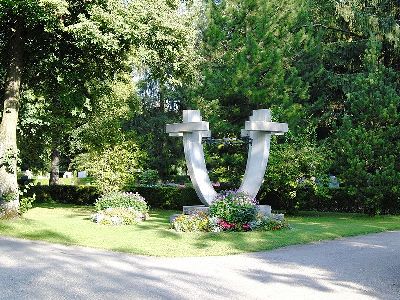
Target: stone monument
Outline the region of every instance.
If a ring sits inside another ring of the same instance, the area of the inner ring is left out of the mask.
[[[206,166],[202,142],[203,138],[207,138],[211,137],[211,133],[209,129],[209,123],[202,120],[200,111],[196,110],[183,110],[183,123],[166,124],[166,132],[171,136],[176,136],[183,137],[184,152],[189,174],[197,195],[205,207],[210,205],[217,195],[211,183]],[[271,122],[271,114],[269,109],[254,110],[249,120],[245,122],[245,126],[241,133],[242,137],[247,137],[250,141],[247,163],[243,180],[239,190],[246,193],[255,198],[262,184],[268,161],[270,149],[270,141],[272,135],[281,135],[288,131],[288,127],[287,123],[281,123]],[[271,208],[267,205],[260,205],[259,210],[266,214],[271,214]],[[184,214],[186,209],[191,212],[203,209],[200,207],[184,207]]]

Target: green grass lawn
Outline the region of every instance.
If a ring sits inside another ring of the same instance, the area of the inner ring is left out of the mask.
[[[89,219],[94,208],[55,204],[47,204],[35,207],[26,213],[23,218],[15,220],[0,220],[0,235],[75,245],[79,245],[145,255],[164,256],[191,256],[224,255],[267,250],[294,244],[301,244],[321,240],[391,230],[400,230],[400,216],[378,216],[373,218],[357,214],[311,213],[287,218],[293,229],[270,232],[237,232],[215,233],[178,233],[169,229],[169,217],[174,211],[153,210],[150,214],[150,219],[138,225],[115,227],[95,224]]]

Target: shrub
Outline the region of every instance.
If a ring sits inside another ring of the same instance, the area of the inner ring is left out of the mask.
[[[236,224],[240,226],[254,220],[256,215],[257,207],[256,208],[257,201],[246,193],[234,191],[227,191],[218,195],[215,199],[210,206],[210,215],[217,218],[221,219],[226,222],[232,224]]]
[[[100,196],[98,189],[94,187],[90,186],[81,186],[59,185],[50,186],[40,185],[30,187],[28,191],[24,195],[27,197],[32,197],[35,193],[36,197],[35,203],[57,202],[66,204],[89,205],[93,205],[98,197]]]
[[[187,205],[197,205],[201,204],[194,189],[191,187],[157,185],[159,186],[136,186],[132,185],[129,189],[129,192],[138,193],[144,197],[146,201],[152,208],[173,209],[182,209],[182,206]],[[58,185],[54,186],[40,185],[31,187],[27,192],[25,196],[31,196],[36,193],[36,203],[55,202],[68,204],[87,205],[93,205],[100,196],[101,195],[97,187],[91,186],[80,186]]]
[[[176,231],[185,232],[213,232],[228,231],[277,230],[289,227],[282,215],[265,215],[258,211],[256,200],[245,193],[237,191],[227,191],[218,195],[209,208],[209,214],[201,212],[191,215],[180,215],[172,221],[172,226]]]
[[[203,212],[201,212],[191,215],[178,215],[172,222],[171,227],[179,232],[210,232],[233,231],[272,231],[284,229],[290,227],[286,220],[284,220],[282,215],[273,215],[267,216],[256,213],[253,220],[247,223],[231,223],[219,218],[211,216]]]
[[[133,225],[145,220],[148,218],[148,214],[140,212],[130,207],[126,208],[118,207],[120,208],[108,208],[100,211],[93,215],[92,216],[92,221],[104,225]]]
[[[99,211],[110,208],[129,208],[144,214],[148,213],[149,208],[145,200],[141,195],[137,193],[127,192],[110,192],[98,198],[95,204],[96,209]]]
[[[286,220],[282,218],[277,218],[278,215],[273,215],[269,216],[259,215],[258,213],[255,220],[247,224],[250,228],[249,230],[265,231],[269,231],[280,230],[286,228],[290,228],[290,227]]]
[[[173,220],[172,224],[172,228],[179,232],[208,232],[212,231],[212,228],[211,223],[207,214],[200,212],[199,213],[191,215],[180,215]]]
[[[149,204],[152,208],[173,209],[173,210],[177,209],[181,210],[183,205],[197,205],[201,204],[201,203],[193,187],[177,186],[158,185],[156,186],[136,186],[132,185],[127,190],[131,192],[137,192],[144,197]]]
[[[137,170],[144,155],[143,153],[136,144],[129,142],[125,142],[112,147],[111,147],[100,152],[92,152],[79,155],[74,159],[73,163],[74,167],[82,170],[86,170],[93,176],[95,186],[103,193],[120,190],[124,188],[127,183],[135,181]]]
[[[20,215],[24,214],[26,212],[30,209],[32,208],[32,203],[36,200],[36,196],[34,193],[33,196],[29,197],[27,197],[25,196],[20,198],[20,204],[19,211]]]
[[[157,170],[153,170],[149,169],[142,172],[139,176],[139,180],[140,184],[147,185],[152,185],[157,184],[157,182],[159,179],[159,175]]]

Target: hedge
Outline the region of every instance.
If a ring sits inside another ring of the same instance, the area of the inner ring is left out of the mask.
[[[380,203],[374,204],[374,211],[370,211],[368,206],[347,193],[345,189],[332,189],[330,197],[324,198],[317,197],[311,190],[304,189],[298,191],[296,199],[290,200],[279,193],[269,192],[263,186],[258,195],[260,204],[266,204],[271,205],[274,210],[284,210],[287,212],[294,212],[298,210],[334,211],[347,212],[357,212],[373,214],[376,213],[385,214],[389,213],[393,214],[400,213],[400,200],[394,197],[388,197]],[[201,203],[192,187],[158,185],[156,186],[133,186],[126,190],[132,192],[137,192],[144,197],[151,208],[156,208],[176,210],[181,210],[184,205],[201,205]],[[30,196],[35,193],[37,202],[56,202],[83,205],[93,205],[100,194],[96,188],[92,186],[82,186],[60,185],[52,186],[38,185],[30,188],[26,196]],[[223,186],[217,190],[230,189],[230,187]]]
[[[173,209],[180,210],[182,209],[182,206],[189,205],[200,205],[202,204],[197,195],[193,187],[160,186],[134,186],[127,190],[133,192],[137,192],[144,197],[151,208]]]
[[[36,195],[36,199],[35,202],[40,203],[57,202],[66,204],[89,205],[93,205],[96,200],[100,195],[96,187],[88,186],[83,186],[61,185],[54,185],[50,186],[46,185],[37,185],[29,188],[26,194],[28,196]]]
[[[137,192],[144,197],[151,208],[174,209],[181,210],[183,205],[200,205],[201,203],[192,187],[155,186],[137,186],[129,188],[128,192]],[[51,186],[43,185],[37,185],[30,188],[26,194],[26,196],[31,196],[35,194],[37,203],[56,202],[67,204],[88,205],[93,205],[100,194],[96,188],[91,186],[82,186],[60,185]]]

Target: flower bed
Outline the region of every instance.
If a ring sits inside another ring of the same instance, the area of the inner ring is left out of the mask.
[[[281,215],[266,215],[260,212],[257,207],[258,202],[253,198],[243,192],[233,191],[227,191],[218,195],[210,206],[209,213],[200,212],[190,215],[180,215],[173,219],[171,223],[172,228],[180,232],[211,232],[232,231],[277,230],[290,227]]]

